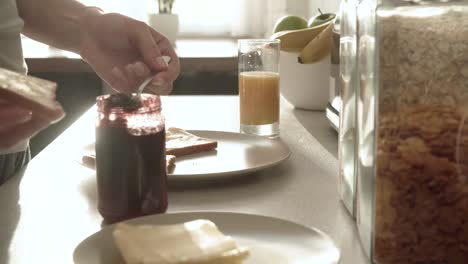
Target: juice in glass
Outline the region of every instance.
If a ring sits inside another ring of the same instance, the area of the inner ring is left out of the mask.
[[[274,72],[251,71],[253,72],[244,72],[240,73],[239,78],[240,111],[240,122],[244,125],[265,125],[278,123],[279,119],[279,74]]]

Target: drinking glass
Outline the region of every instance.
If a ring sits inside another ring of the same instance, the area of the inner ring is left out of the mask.
[[[240,131],[244,133],[272,137],[279,136],[279,106],[280,102],[279,97],[280,93],[279,86],[279,67],[280,41],[267,39],[243,39],[238,41],[239,84],[240,116]]]

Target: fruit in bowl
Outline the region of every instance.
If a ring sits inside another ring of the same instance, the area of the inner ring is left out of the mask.
[[[287,15],[280,18],[279,18],[274,27],[273,33],[274,32],[275,33],[287,30],[294,30],[307,28],[307,20],[302,17],[297,16],[293,15]]]
[[[293,30],[289,29],[274,33],[272,37],[281,41],[280,48],[280,85],[281,93],[288,102],[289,102],[296,108],[311,110],[324,110],[328,102],[328,90],[330,82],[329,74],[330,68],[330,61],[329,56],[331,48],[329,43],[330,35],[333,24],[334,14],[324,14],[320,13],[309,20],[309,27]]]
[[[332,20],[336,17],[336,14],[332,13],[324,13],[320,10],[322,9],[318,9],[319,12],[320,13],[310,19],[307,26],[310,27],[312,27],[324,24],[331,21]]]
[[[270,37],[273,39],[279,39],[281,43],[280,47],[281,51],[292,52],[301,52],[313,40],[322,33],[333,20],[335,18],[335,14],[331,13],[324,14],[319,8],[319,14],[311,18],[308,23],[305,19],[297,16],[285,16],[280,18],[275,25],[274,30],[274,34]]]
[[[292,52],[300,52],[306,45],[323,31],[329,23],[326,23],[315,27],[296,30],[292,30],[282,31],[273,34],[272,39],[279,39],[281,42],[280,47],[281,51]]]

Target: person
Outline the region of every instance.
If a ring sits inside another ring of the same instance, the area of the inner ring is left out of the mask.
[[[172,89],[173,81],[177,78],[180,71],[180,65],[179,60],[172,46],[165,36],[159,33],[144,23],[116,13],[105,13],[98,8],[86,6],[74,0],[0,0],[0,67],[26,74],[27,70],[22,54],[20,33],[31,38],[58,48],[74,52],[80,55],[93,69],[98,75],[114,89],[121,92],[128,93],[135,91],[139,84],[148,77],[152,77],[151,84],[144,90],[158,94],[169,94]],[[49,124],[38,121],[31,122],[32,113],[0,97],[0,185],[15,174],[29,161],[28,139]],[[169,64],[164,60],[163,56],[171,57]]]

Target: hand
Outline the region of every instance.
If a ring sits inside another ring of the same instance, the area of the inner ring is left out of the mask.
[[[152,76],[152,80],[145,90],[158,94],[169,94],[172,90],[173,82],[178,76],[180,72],[180,65],[179,60],[172,46],[167,38],[144,23],[118,14],[94,14],[83,18],[81,29],[81,55],[104,81],[105,80],[113,89],[121,92],[130,93],[135,92],[138,86],[147,78]],[[162,56],[170,57],[169,65],[165,62]]]
[[[32,112],[24,109],[8,102],[0,98],[0,149],[6,149],[14,146],[22,141],[31,137],[41,130],[49,125],[49,122],[34,116]]]

